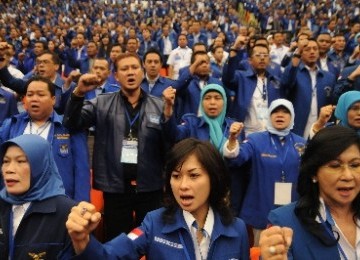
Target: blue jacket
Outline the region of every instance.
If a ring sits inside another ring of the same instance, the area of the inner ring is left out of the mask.
[[[72,83],[69,88],[69,89],[64,92],[63,91],[63,86],[65,82],[64,81],[59,74],[57,74],[55,80],[54,85],[55,83],[55,89],[56,103],[54,107],[57,113],[62,114],[64,113],[66,103],[71,93],[75,87],[75,83]],[[6,67],[2,69],[0,69],[0,79],[4,86],[5,86],[11,89],[21,95],[25,94],[26,90],[25,87],[27,82],[24,80],[16,78],[11,75]]]
[[[146,51],[152,48],[159,50],[159,47],[157,43],[158,42],[152,41],[151,40],[146,43],[148,45],[146,46],[145,47],[145,42],[143,39],[140,43],[140,45],[138,51],[138,55],[142,57],[145,55]]]
[[[186,138],[192,137],[200,140],[204,140],[209,141],[210,139],[210,131],[208,125],[202,117],[199,117],[194,114],[185,114],[182,118],[182,123],[179,125],[176,124],[176,120],[174,116],[169,119],[168,121],[163,124],[165,130],[166,136],[167,134],[169,140],[173,142],[177,142]],[[225,118],[224,122],[223,127],[224,138],[228,138],[229,134],[229,130],[231,125],[234,121],[229,118]]]
[[[84,102],[84,98],[80,98],[72,95],[68,103],[64,118],[64,125],[72,129],[81,130],[86,129],[92,126],[96,127],[94,146],[94,159],[93,163],[94,179],[94,188],[111,193],[124,193],[124,186],[123,165],[120,161],[122,149],[122,143],[125,136],[126,123],[125,104],[120,90],[119,92],[100,94],[97,98]],[[168,147],[165,141],[160,121],[163,108],[163,101],[159,98],[148,95],[142,91],[143,98],[140,110],[138,136],[137,190],[140,192],[146,192],[160,190],[163,186],[162,170],[166,151]]]
[[[262,229],[266,228],[267,222],[267,216],[270,211],[277,207],[274,204],[274,190],[275,182],[282,182],[282,170],[285,174],[285,182],[292,183],[292,188],[291,201],[297,200],[298,196],[296,191],[296,187],[300,162],[300,154],[297,148],[304,148],[305,144],[305,140],[301,137],[291,133],[285,137],[285,144],[281,145],[278,135],[271,135],[268,131],[250,134],[246,140],[240,146],[240,152],[237,158],[231,160],[231,163],[239,166],[251,160],[250,180],[239,217],[243,219],[245,223],[250,225],[258,229]]]
[[[195,38],[193,34],[188,34],[187,39],[188,41],[188,45],[191,49],[195,43]],[[205,34],[201,32],[200,32],[198,40],[198,42],[204,43],[207,47],[207,38],[206,34]]]
[[[65,196],[57,196],[45,200],[32,202],[25,214],[19,226],[15,236],[14,247],[15,247],[14,252],[13,259],[30,259],[30,254],[34,254],[34,260],[36,255],[41,256],[37,259],[56,259],[58,253],[71,243],[71,241],[66,229],[65,224],[72,207],[76,204],[75,202]],[[11,222],[10,219],[12,209],[12,205],[0,199],[0,228],[2,232],[0,234],[0,254],[2,259],[9,259],[9,236]]]
[[[336,244],[333,246],[328,247],[324,245],[315,237],[306,230],[303,225],[297,217],[294,212],[296,202],[284,206],[270,212],[268,219],[271,224],[276,225],[289,227],[293,229],[293,236],[292,243],[289,249],[288,254],[288,259],[308,259],[331,260],[340,260],[340,255]]]
[[[147,93],[157,97],[162,97],[162,93],[167,87],[171,86],[175,88],[176,88],[176,86],[177,82],[168,78],[160,76],[159,77],[155,83],[155,84],[151,90],[150,94],[149,91],[149,85],[147,80],[145,77],[141,83],[141,88]]]
[[[249,69],[245,71],[236,70],[235,68],[238,66],[238,60],[235,55],[235,57],[229,58],[227,62],[224,67],[222,81],[223,79],[224,86],[234,91],[235,91],[235,99],[232,105],[228,111],[228,116],[235,118],[239,121],[243,122],[246,118],[251,101],[255,90],[257,85],[257,76],[253,69]],[[279,79],[268,72],[266,72],[268,97],[268,106],[274,100],[283,97],[283,93],[280,88],[280,83]]]
[[[17,101],[14,94],[8,91],[7,91],[0,87],[0,126],[1,126],[4,120],[9,117],[13,115],[18,114],[17,103]]]
[[[178,46],[177,41],[177,34],[174,32],[170,32],[169,36],[168,36],[171,43],[172,49],[172,50],[176,48]],[[164,55],[164,51],[165,45],[163,36],[161,36],[157,41],[158,47],[159,45],[159,49],[162,55],[163,53]],[[166,64],[166,60],[164,60],[163,63]]]
[[[86,50],[86,46],[85,48],[83,48],[81,52],[80,59],[77,59],[77,50],[75,49],[69,49],[68,51],[67,60],[69,65],[74,68],[78,68],[82,74],[87,73],[90,71],[90,59],[87,54]]]
[[[199,81],[200,81],[199,77],[195,75],[191,75],[189,67],[185,67],[187,68],[182,69],[177,82],[177,97],[181,99],[182,107],[178,111],[179,115],[183,115],[187,113],[191,113],[198,114],[199,106],[201,97],[200,96],[201,90],[199,86]],[[210,84],[218,84],[223,86],[222,82],[219,79],[209,76],[207,81],[205,85]]]
[[[340,73],[340,69],[338,65],[334,59],[334,58],[327,55],[327,62],[328,71],[333,74],[334,74],[336,78],[338,77]],[[285,55],[281,63],[282,68],[283,67],[287,67],[290,64],[292,59],[292,54],[290,57],[287,53],[287,55]],[[317,64],[320,68],[321,66],[320,60],[318,60]]]
[[[295,67],[291,64],[286,68],[281,81],[281,88],[283,88],[286,93],[286,98],[292,102],[294,106],[295,118],[295,123],[293,131],[295,133],[302,136],[304,132],[311,106],[312,92],[312,87],[310,75],[304,64],[300,62],[299,66]],[[333,89],[336,81],[334,75],[328,72],[319,69],[316,76],[316,86],[318,113],[321,107],[333,103]]]
[[[143,232],[137,239],[132,240],[123,233],[111,241],[103,245],[91,236],[90,242],[84,252],[73,259],[138,259],[145,254],[147,259],[155,259],[159,260],[166,259],[178,259],[195,260],[195,251],[192,238],[189,230],[182,213],[182,210],[177,210],[175,214],[175,221],[170,224],[164,223],[162,219],[163,208],[147,213],[142,225],[138,228]],[[248,239],[245,225],[242,220],[236,218],[231,225],[226,226],[222,223],[218,213],[214,212],[215,220],[207,259],[221,260],[230,259],[249,259],[249,252]],[[60,259],[68,259],[71,255],[71,248],[67,252],[62,253]]]
[[[89,159],[86,135],[83,133],[71,133],[67,128],[62,125],[62,118],[55,111],[49,119],[52,123],[48,137],[48,140],[51,145],[55,161],[63,181],[66,194],[71,198],[77,201],[90,200],[90,176]],[[0,129],[0,144],[12,138],[22,135],[30,119],[30,118],[27,112],[23,112],[10,118],[5,121]]]
[[[107,93],[116,92],[120,90],[120,89],[119,85],[113,84],[112,84],[107,81],[103,88],[102,93]],[[91,91],[90,91],[85,94],[85,100],[89,100],[94,98],[98,95],[96,95],[96,91],[95,89]]]
[[[354,66],[345,67],[341,73],[339,77],[335,86],[334,93],[334,97],[336,101],[337,101],[340,96],[344,93],[351,90],[360,90],[360,76],[356,77],[354,81],[352,81],[348,80],[348,76],[360,65],[352,65]]]

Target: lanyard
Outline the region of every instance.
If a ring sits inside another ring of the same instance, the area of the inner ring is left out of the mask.
[[[286,176],[285,172],[283,168],[284,163],[286,159],[289,149],[289,144],[286,144],[286,147],[284,155],[282,156],[283,157],[279,156],[281,165],[281,181],[284,182],[285,182]],[[271,142],[273,146],[276,151],[276,153],[280,155],[280,152],[277,147],[273,138],[273,136],[271,136]],[[292,139],[290,135],[290,140],[289,140],[292,144]]]
[[[131,138],[132,127],[136,121],[139,117],[140,111],[138,112],[137,113],[133,119],[132,121],[131,119],[127,109],[125,109],[126,116],[129,124],[130,131],[129,134]]]
[[[325,228],[328,233],[333,237],[336,239],[333,233],[331,226],[335,225],[335,223],[329,210],[327,206],[326,209],[326,215],[327,223],[325,223],[325,222],[321,215],[319,213],[319,218],[322,224]],[[337,246],[340,253],[345,260],[349,260],[348,259],[346,255],[339,242],[338,240],[337,242]]]

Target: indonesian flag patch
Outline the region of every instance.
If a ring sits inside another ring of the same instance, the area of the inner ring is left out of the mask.
[[[138,238],[139,237],[144,234],[142,230],[140,228],[137,228],[133,229],[130,233],[129,232],[127,236],[132,240],[134,240]]]

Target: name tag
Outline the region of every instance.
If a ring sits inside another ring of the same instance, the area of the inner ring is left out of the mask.
[[[276,205],[285,205],[291,203],[291,197],[292,183],[280,182],[275,182],[275,186],[274,203]]]
[[[138,148],[138,141],[136,140],[123,140],[122,150],[120,162],[122,163],[137,164]]]

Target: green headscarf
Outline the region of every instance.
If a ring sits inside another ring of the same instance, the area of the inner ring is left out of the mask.
[[[215,147],[221,152],[222,152],[222,148],[226,140],[222,128],[225,118],[227,103],[227,99],[225,91],[223,87],[217,84],[208,84],[201,90],[201,94],[200,111],[203,118],[205,122],[209,125],[210,135],[210,140]],[[211,118],[206,115],[202,104],[203,99],[206,93],[210,92],[211,91],[215,91],[221,94],[223,98],[223,108],[220,114],[215,118]]]
[[[347,127],[351,127],[348,123],[348,111],[353,104],[357,102],[360,102],[360,91],[349,91],[342,94],[339,99],[335,111],[335,116],[340,122],[339,124]],[[358,131],[359,133],[359,129],[357,129]]]

